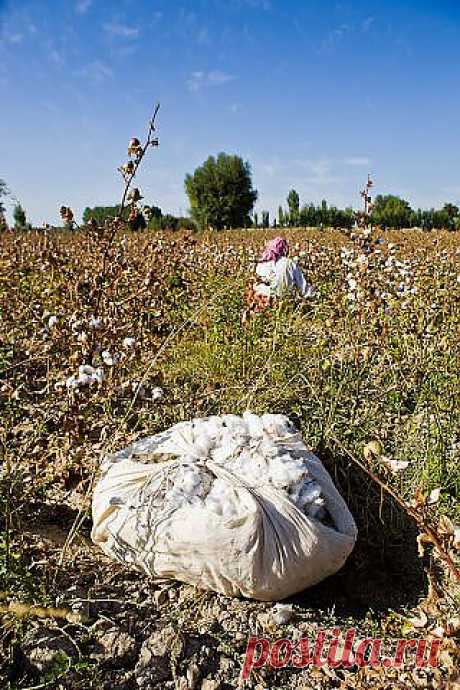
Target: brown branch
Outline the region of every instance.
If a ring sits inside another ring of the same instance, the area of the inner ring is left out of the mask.
[[[149,123],[149,127],[146,139],[140,153],[136,159],[133,172],[129,175],[125,181],[125,185],[120,204],[120,209],[119,216],[123,221],[123,212],[125,208],[128,191],[147,150],[153,143],[152,135],[155,131],[155,121],[160,107],[160,103],[157,103]],[[103,254],[102,269],[99,275],[99,290],[94,311],[94,318],[98,318],[102,298],[104,291],[103,287],[107,269],[107,262],[110,250],[113,244],[114,239],[119,228],[117,221],[114,220],[111,234],[110,234]],[[94,352],[94,342],[90,348],[89,359],[91,359]]]
[[[399,506],[414,520],[421,531],[429,537],[429,539],[435,547],[440,557],[444,562],[455,579],[460,583],[460,571],[456,566],[452,559],[443,546],[438,536],[435,531],[418,512],[403,500],[393,489],[347,449],[335,436],[330,437],[346,455],[357,465],[377,484],[396,501]]]

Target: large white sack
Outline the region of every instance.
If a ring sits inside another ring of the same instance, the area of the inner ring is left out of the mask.
[[[310,452],[287,418],[281,415],[255,415],[246,412],[242,417],[227,415],[183,422],[160,434],[140,440],[127,448],[104,459],[101,478],[94,491],[92,540],[110,557],[144,571],[155,579],[175,579],[233,596],[243,596],[261,600],[280,600],[313,585],[341,568],[356,543],[357,529],[351,514],[319,459]]]

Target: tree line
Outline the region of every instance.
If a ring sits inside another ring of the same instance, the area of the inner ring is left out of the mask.
[[[216,157],[211,156],[191,174],[186,175],[184,184],[190,205],[190,216],[180,217],[163,213],[159,207],[154,205],[144,205],[137,214],[135,223],[131,221],[132,229],[213,229],[217,230],[246,227],[328,227],[349,229],[356,223],[356,212],[350,207],[342,209],[323,201],[319,204],[301,203],[299,193],[294,189],[290,190],[286,198],[287,207],[279,206],[276,217],[270,218],[269,211],[253,212],[259,194],[253,186],[250,164],[239,156],[220,153]],[[455,204],[447,203],[440,209],[413,209],[407,201],[395,195],[377,195],[370,207],[370,219],[373,224],[382,228],[409,228],[418,227],[425,230],[439,229],[460,230],[460,209]],[[120,205],[88,207],[83,211],[83,221],[85,225],[91,222],[103,225],[106,221],[119,215]],[[19,229],[29,227],[24,209],[17,203],[13,214],[15,227]],[[8,194],[6,184],[0,179],[0,225],[6,225],[1,198]]]

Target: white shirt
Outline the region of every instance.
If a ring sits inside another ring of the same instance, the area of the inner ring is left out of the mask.
[[[307,283],[301,270],[297,264],[291,259],[287,257],[282,257],[276,261],[267,261],[258,263],[256,269],[256,275],[264,281],[256,285],[254,289],[257,294],[267,296],[282,296],[297,289],[303,297],[310,297],[314,295],[314,290],[312,286]]]

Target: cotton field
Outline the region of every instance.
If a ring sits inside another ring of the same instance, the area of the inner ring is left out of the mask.
[[[255,264],[269,231],[241,231],[201,234],[142,232],[117,235],[113,241],[90,231],[6,233],[0,237],[0,307],[3,321],[0,342],[2,465],[2,500],[7,512],[9,565],[2,588],[27,605],[58,606],[85,625],[97,619],[101,598],[122,600],[121,608],[105,614],[122,626],[126,613],[142,620],[141,598],[153,596],[148,580],[106,560],[89,542],[91,497],[102,457],[183,421],[216,415],[287,414],[309,447],[323,461],[357,519],[359,542],[345,569],[320,590],[297,601],[297,614],[337,623],[351,617],[364,635],[374,625],[399,636],[410,612],[431,585],[421,560],[422,555],[445,567],[447,580],[458,555],[460,471],[459,466],[460,235],[455,232],[373,232],[296,229],[285,230],[290,249],[316,292],[310,300],[282,300],[264,310],[255,309],[250,297]],[[247,630],[252,630],[263,605],[240,602],[228,618],[227,604],[219,595],[195,593],[179,585],[171,596],[155,593],[159,601],[176,602],[157,610],[174,626],[174,614],[184,628],[215,615],[231,655],[240,655]],[[191,469],[176,477],[167,494],[171,505],[204,496],[217,516],[234,516],[232,498],[217,481],[205,488]],[[309,515],[323,516],[322,495],[313,481],[306,495],[296,492],[300,469],[294,465],[286,478],[274,459],[267,471],[267,483],[282,483],[293,502]],[[430,608],[423,633],[447,628],[450,613],[441,607],[436,614]],[[87,671],[75,670],[71,687],[88,687]],[[12,631],[17,617],[4,610]],[[71,630],[82,645],[82,629]],[[444,555],[435,553],[434,538]]]

